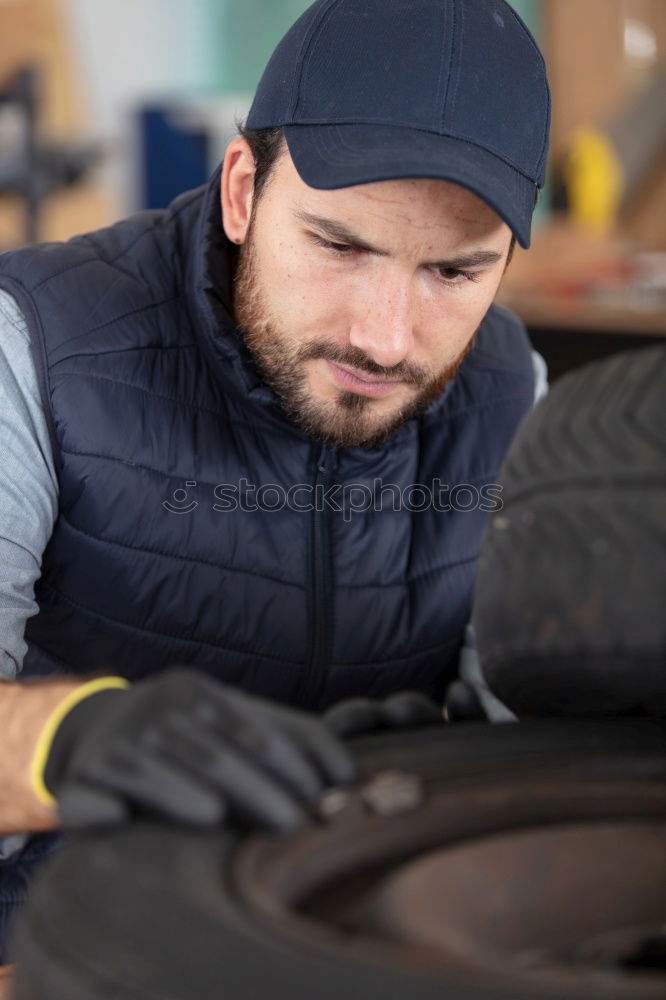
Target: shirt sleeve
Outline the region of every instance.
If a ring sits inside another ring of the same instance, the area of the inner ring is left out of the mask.
[[[548,374],[547,365],[543,357],[537,351],[532,350],[532,360],[535,384],[534,401],[535,404],[544,396],[548,393]]]
[[[0,288],[0,678],[13,679],[21,668],[27,648],[24,637],[26,621],[39,610],[34,598],[35,584],[40,575],[42,556],[53,530],[58,508],[58,489],[53,453],[35,367],[30,348],[28,327],[15,299]]]
[[[473,627],[471,623],[466,626],[464,641],[458,663],[459,678],[470,686],[477,695],[489,721],[495,723],[514,722],[517,718],[490,690],[485,680],[476,647]]]

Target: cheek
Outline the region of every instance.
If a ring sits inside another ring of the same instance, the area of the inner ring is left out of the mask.
[[[431,362],[446,363],[455,359],[466,346],[478,328],[493,300],[496,290],[496,284],[483,282],[461,290],[451,290],[428,296],[424,302],[419,323],[423,336],[419,338],[424,345]]]
[[[346,321],[349,295],[345,288],[345,282],[331,273],[308,254],[285,243],[279,243],[272,249],[268,248],[262,270],[266,278],[265,286],[272,313],[288,330],[308,332],[312,335],[339,329]]]

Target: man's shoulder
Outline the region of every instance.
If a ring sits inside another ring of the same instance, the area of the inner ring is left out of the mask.
[[[67,241],[35,243],[0,255],[0,276],[18,282],[28,294],[36,293],[49,282],[80,267],[96,267],[98,271],[107,266],[121,266],[121,260],[126,249],[156,224],[155,213],[140,213],[96,231],[76,236]]]
[[[143,211],[102,229],[73,238],[67,242],[34,244],[0,255],[0,287],[11,293],[29,324],[32,334],[44,341],[50,365],[80,349],[86,353],[104,352],[110,343],[131,348],[156,343],[169,335],[179,340],[179,322],[166,317],[179,308],[188,264],[188,253],[199,214],[198,205],[202,190],[184,193],[164,211]]]
[[[33,294],[61,276],[84,268],[87,281],[108,277],[109,269],[126,274],[135,282],[142,280],[141,271],[133,266],[142,247],[149,243],[156,265],[164,260],[164,249],[161,245],[169,228],[166,224],[177,219],[189,207],[193,206],[202,195],[202,189],[184,193],[165,210],[143,210],[95,231],[75,236],[66,241],[36,243],[0,254],[0,276],[7,282],[16,282],[27,294]]]
[[[492,304],[479,329],[473,350],[470,355],[478,363],[506,366],[515,369],[517,362],[531,364],[531,343],[524,322],[515,314],[508,309],[497,304]]]
[[[497,394],[504,395],[509,387],[520,392],[523,386],[529,392],[534,390],[534,368],[532,346],[525,326],[521,319],[506,308],[493,304],[482,321],[471,349],[464,360],[454,382],[454,388],[459,393],[485,396]]]

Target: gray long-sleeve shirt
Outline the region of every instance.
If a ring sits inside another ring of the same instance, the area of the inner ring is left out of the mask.
[[[53,530],[58,508],[58,489],[53,453],[33,359],[30,350],[27,324],[14,298],[0,289],[0,677],[11,679],[20,671],[27,648],[24,637],[26,621],[39,610],[34,598],[34,586],[39,577],[42,556]],[[546,365],[540,355],[533,351],[535,378],[535,401],[547,391]]]
[[[42,556],[52,532],[58,509],[58,487],[51,444],[34,364],[30,351],[27,325],[13,297],[0,290],[0,677],[12,678],[21,667],[27,648],[24,638],[26,620],[38,611],[34,596],[34,586],[39,577]]]

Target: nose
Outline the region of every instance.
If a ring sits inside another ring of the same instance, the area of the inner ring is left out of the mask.
[[[413,305],[410,283],[406,276],[398,276],[394,274],[390,278],[385,275],[379,278],[371,285],[365,285],[363,299],[350,330],[350,343],[361,350],[377,364],[388,368],[393,367],[407,358],[413,346]]]

